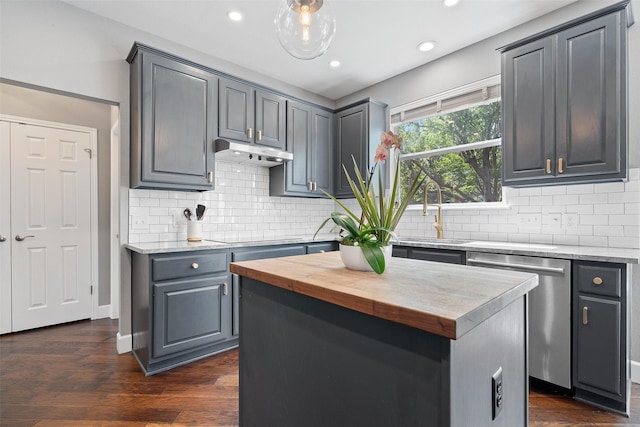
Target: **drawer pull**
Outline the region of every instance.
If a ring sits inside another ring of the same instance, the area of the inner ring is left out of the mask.
[[[223,294],[224,296],[228,295],[228,285],[227,283],[223,283]]]
[[[199,267],[199,265],[198,264],[194,262],[194,263],[191,264],[191,268],[196,269],[200,268]]]
[[[325,250],[320,250],[319,253],[325,253]]]
[[[588,323],[588,307],[584,306],[582,312],[582,321],[583,325],[587,325]]]
[[[593,282],[594,285],[600,285],[604,282],[603,281],[600,277],[594,277],[592,282]]]

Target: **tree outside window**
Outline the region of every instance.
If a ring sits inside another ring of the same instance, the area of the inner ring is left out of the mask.
[[[401,161],[401,188],[404,195],[417,174],[422,171],[432,180],[438,183],[442,189],[443,203],[499,202],[502,198],[501,171],[501,107],[500,100],[486,104],[476,105],[456,111],[424,118],[395,126],[395,132],[403,138]],[[413,199],[415,203],[423,203],[423,192],[418,192]],[[428,203],[436,203],[435,192],[429,192]]]

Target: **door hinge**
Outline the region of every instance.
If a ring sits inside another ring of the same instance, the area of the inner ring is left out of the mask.
[[[86,148],[83,150],[89,154],[89,158],[91,159],[92,157],[92,149]]]

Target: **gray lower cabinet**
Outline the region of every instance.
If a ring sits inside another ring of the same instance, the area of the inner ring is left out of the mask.
[[[392,252],[392,256],[397,257],[446,263],[457,264],[466,264],[466,251],[461,251],[445,249],[425,248],[397,245],[393,245]]]
[[[143,45],[136,43],[127,59],[130,64],[131,130],[131,188],[173,189],[195,191],[214,190],[214,142],[216,130],[217,76],[195,66],[188,62]]]
[[[274,258],[307,254],[332,251],[338,249],[337,242],[317,242],[319,243],[297,244],[292,244],[272,246],[249,247],[234,249],[231,253],[231,260],[234,262],[248,261],[262,259]],[[232,332],[234,337],[238,336],[240,328],[239,320],[240,290],[240,276],[232,273],[233,317]]]
[[[575,389],[575,398],[623,413],[629,413],[630,375],[627,368],[628,358],[627,327],[628,326],[626,265],[622,264],[576,261],[573,266],[573,298],[574,312],[573,321],[574,325],[573,338],[573,381]]]
[[[608,8],[502,48],[502,92],[504,132],[503,139],[503,185],[546,185],[576,182],[620,180],[627,176],[627,76],[626,72],[627,2],[621,2]]]
[[[234,80],[224,78],[220,78],[218,107],[219,115],[219,137],[232,139],[238,141],[285,149],[286,144],[285,119],[286,98],[277,94],[256,88],[248,84]]]
[[[354,172],[353,157],[364,179],[368,179],[368,171],[373,159],[376,147],[379,145],[381,133],[385,131],[386,117],[386,105],[371,99],[367,99],[361,102],[336,111],[335,117],[336,121],[336,135],[335,140],[336,154],[336,163],[334,181],[335,186],[334,193],[335,197],[354,197],[342,167],[343,164],[355,180]]]
[[[132,252],[132,317],[133,353],[147,376],[238,346],[237,338],[232,338],[232,309],[231,278],[228,270],[229,254],[228,250],[218,250],[147,255]]]
[[[316,107],[310,104],[294,101],[287,101],[287,151],[292,152],[294,157],[292,161],[285,164],[270,168],[270,196],[278,196],[326,197],[321,190],[331,193],[333,189],[333,113]]]

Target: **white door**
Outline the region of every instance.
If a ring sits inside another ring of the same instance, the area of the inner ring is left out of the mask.
[[[12,331],[11,324],[11,235],[10,212],[10,125],[8,122],[0,121],[0,334],[8,333]]]
[[[10,135],[11,143],[11,246],[12,330],[17,331],[83,319],[91,318],[91,162],[90,157],[91,139],[88,133],[42,126],[11,123]]]

